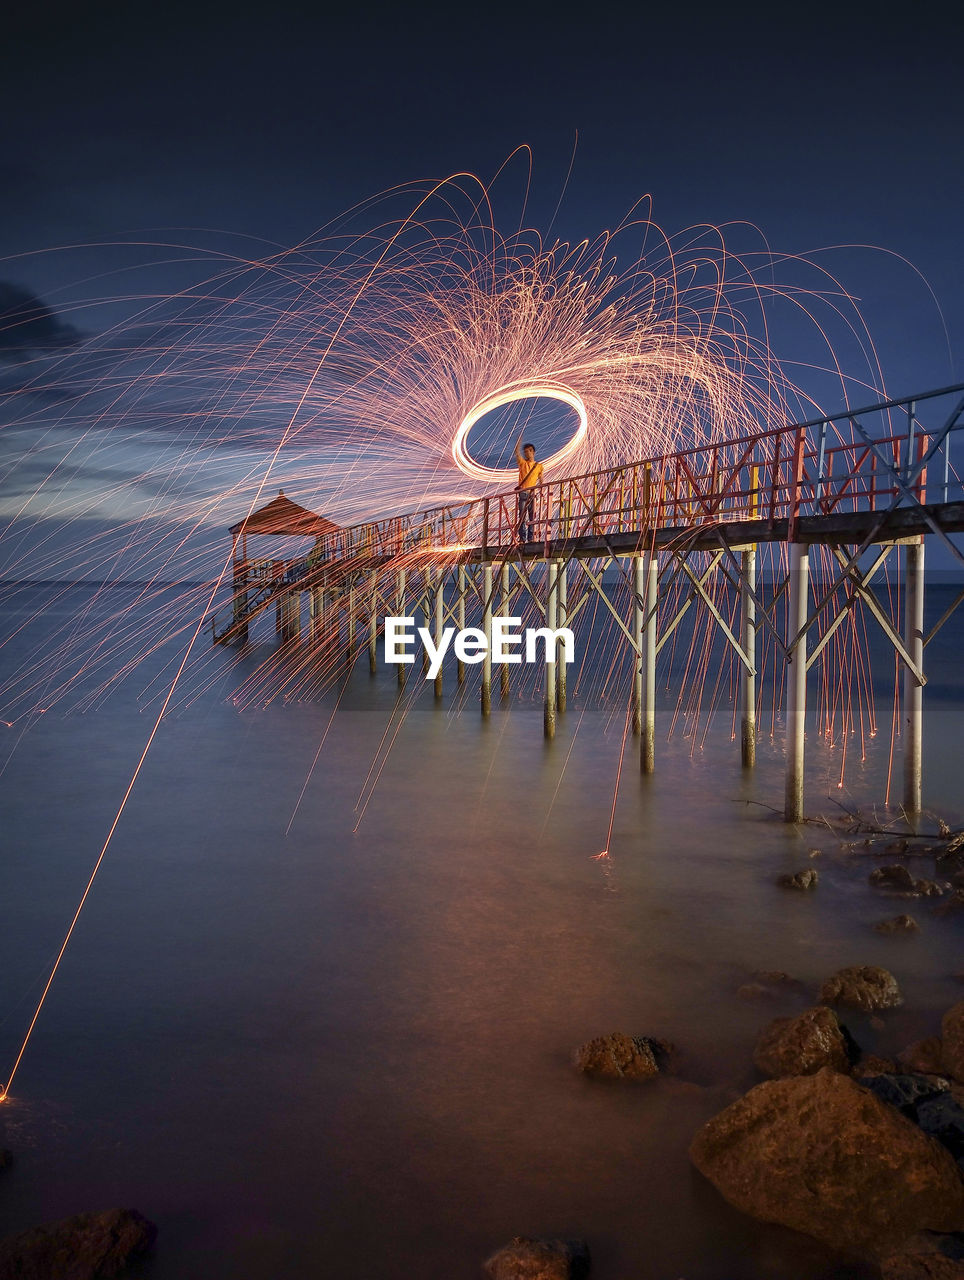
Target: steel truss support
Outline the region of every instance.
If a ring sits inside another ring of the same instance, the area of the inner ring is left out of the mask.
[[[744,768],[753,768],[756,758],[756,624],[755,605],[756,583],[756,547],[745,548],[741,554],[741,582],[742,646],[744,653],[751,661],[743,667],[741,689],[741,759]]]
[[[912,661],[905,664],[903,685],[904,745],[903,754],[904,776],[903,801],[905,810],[912,814],[920,813],[922,796],[921,783],[923,687],[924,679],[922,671],[924,642],[923,624],[924,614],[924,538],[921,538],[905,546],[905,598],[904,643]]]
[[[804,817],[804,777],[807,657],[807,621],[809,586],[809,547],[795,541],[790,544],[789,602],[787,624],[786,657],[787,721],[786,758],[785,821],[798,824]]]

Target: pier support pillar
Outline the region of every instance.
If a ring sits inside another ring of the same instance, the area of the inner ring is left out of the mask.
[[[908,813],[918,814],[922,806],[922,703],[923,687],[910,667],[905,666],[903,676],[903,714],[904,722],[903,771],[904,775],[903,806]],[[909,654],[916,664],[919,671],[923,671],[924,567],[924,542],[922,538],[905,546],[905,600],[904,643]]]
[[[309,592],[309,639],[312,644],[316,644],[321,641],[323,633],[323,591],[319,588],[312,588]]]
[[[440,567],[438,571],[434,599],[434,631],[433,636],[436,649],[440,647],[444,624],[444,589],[445,571]],[[443,678],[441,666],[434,680],[434,697],[439,700],[443,695]]]
[[[395,616],[404,616],[406,587],[406,570],[398,570],[396,587],[395,610]],[[406,664],[398,663],[396,667],[397,675],[397,682],[400,688],[404,686],[406,679]]]
[[[805,750],[807,647],[805,627],[807,621],[809,590],[809,547],[795,542],[790,544],[790,566],[786,669],[787,713],[785,819],[788,823],[799,823],[804,817],[804,772]]]
[[[560,646],[557,644],[557,671],[556,675],[557,691],[557,708],[560,714],[565,714],[567,705],[567,666],[563,647],[562,659],[559,658]],[[559,570],[558,581],[558,595],[557,626],[564,629],[568,624],[567,577],[567,570],[564,564]]]
[[[756,550],[755,546],[742,551],[742,645],[745,653],[756,670],[756,622],[754,593],[756,586]],[[743,667],[742,679],[741,734],[742,764],[744,768],[754,768],[756,749],[756,674]]]
[[[370,579],[369,626],[368,643],[370,672],[373,676],[377,670],[377,573],[373,572]]]
[[[639,651],[634,653],[633,680],[632,731],[635,736],[639,736],[642,731],[643,703],[643,662],[646,583],[644,560],[642,556],[632,556],[632,564],[634,593],[632,634]]]
[[[423,589],[424,593],[421,601],[422,623],[425,630],[431,634],[432,621],[433,577],[433,570],[429,565],[425,570]],[[423,677],[427,675],[430,665],[430,661],[427,649],[423,645],[422,666]]]
[[[556,724],[556,697],[557,643],[553,637],[547,642],[546,649],[544,712],[544,735],[546,739],[554,739]],[[558,601],[558,581],[559,567],[557,561],[551,560],[548,565],[546,608],[546,628],[553,633],[557,627]]]
[[[654,549],[646,555],[643,573],[645,578],[644,613],[642,639],[642,698],[640,763],[641,773],[652,774],[655,770],[655,726],[657,619],[656,613],[658,582],[658,558]]]
[[[352,585],[349,589],[347,607],[346,634],[346,666],[350,669],[354,664],[355,657],[356,631],[355,602],[355,589]]]
[[[500,572],[500,616],[508,617],[508,607],[510,572],[509,566],[507,562],[502,565]],[[502,663],[500,674],[500,686],[501,696],[504,700],[509,695],[509,667],[508,663]]]
[[[486,563],[483,569],[483,631],[486,641],[486,648],[483,663],[481,699],[481,711],[484,718],[491,714],[491,684],[492,664],[491,660],[493,571],[491,563]]]
[[[459,565],[457,573],[457,624],[460,632],[465,630],[466,616],[466,606],[467,574],[464,565]],[[457,659],[457,679],[459,686],[465,683],[465,664],[463,660]]]

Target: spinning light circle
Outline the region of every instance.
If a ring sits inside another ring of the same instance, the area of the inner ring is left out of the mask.
[[[516,469],[487,468],[474,461],[469,454],[466,446],[467,438],[473,426],[487,413],[519,400],[544,398],[562,402],[574,410],[579,418],[578,427],[573,435],[560,450],[543,460],[546,470],[562,462],[577,450],[588,435],[588,419],[586,407],[581,397],[569,388],[555,384],[534,384],[517,386],[499,391],[478,403],[463,419],[452,441],[451,450],[454,463],[465,475],[481,481],[498,483],[507,487],[517,480]]]

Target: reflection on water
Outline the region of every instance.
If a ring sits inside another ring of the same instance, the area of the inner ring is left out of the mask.
[[[358,670],[299,806],[298,802],[332,704],[292,705],[239,714],[212,691],[162,726],[33,1039],[2,1123],[18,1162],[4,1177],[0,1232],[111,1204],[133,1205],[160,1223],[160,1247],[141,1272],[157,1280],[250,1280],[280,1276],[471,1277],[489,1252],[516,1233],[586,1235],[601,1278],[854,1277],[816,1244],[732,1212],[690,1168],[685,1152],[695,1127],[754,1081],[749,1053],[763,1021],[802,1008],[807,996],[752,1006],[734,994],[752,969],[783,969],[814,987],[835,968],[860,961],[892,967],[908,998],[879,1031],[857,1016],[849,1024],[867,1051],[887,1053],[934,1029],[940,1012],[955,1000],[961,926],[915,904],[919,937],[881,938],[871,924],[901,908],[866,888],[868,865],[823,828],[788,829],[763,806],[782,800],[780,745],[765,738],[754,777],[743,776],[728,724],[715,726],[701,751],[679,737],[661,745],[655,778],[625,767],[609,860],[592,860],[606,838],[622,729],[620,716],[577,704],[546,747],[537,704],[497,706],[490,724],[422,698],[408,716],[357,831],[355,806],[392,709],[392,679]],[[16,749],[0,782],[6,830],[0,937],[0,1067],[8,1063],[153,721],[120,697],[86,716],[44,718]],[[670,1081],[626,1089],[594,1085],[573,1073],[568,1055],[584,1039],[614,1029],[669,1037],[683,1048],[692,1085]],[[951,694],[925,703],[927,799],[953,819],[962,807],[953,755],[961,687],[950,646],[933,660],[936,682]],[[809,808],[880,797],[888,757],[884,736],[838,792],[839,757],[810,742]],[[778,892],[774,877],[807,864],[815,846],[821,881],[814,895]]]

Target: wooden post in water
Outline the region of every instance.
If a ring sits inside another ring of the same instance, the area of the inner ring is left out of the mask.
[[[437,572],[437,579],[434,600],[434,642],[437,650],[440,646],[444,625],[444,584],[445,574],[444,569],[440,567]],[[440,699],[443,695],[443,678],[441,665],[434,680],[434,694],[436,699]]]
[[[556,724],[556,695],[557,645],[554,637],[547,642],[546,649],[544,715],[544,735],[546,739],[554,739]],[[546,628],[552,633],[557,627],[558,593],[558,561],[550,560],[548,566],[546,605]]]
[[[788,651],[786,662],[787,720],[785,819],[788,823],[799,823],[804,817],[804,780],[807,652],[806,626],[809,594],[809,547],[794,541],[790,546],[790,577],[786,643]]]
[[[632,726],[634,735],[638,737],[642,733],[643,711],[643,653],[645,642],[644,628],[645,618],[646,579],[643,556],[632,556],[633,582],[634,590],[632,635],[638,646],[638,652],[634,652],[633,701],[633,711]]]
[[[491,563],[485,563],[483,571],[483,591],[484,595],[483,616],[483,630],[486,640],[486,648],[483,664],[481,698],[481,709],[483,717],[488,717],[491,712],[491,680],[492,664],[491,659],[493,571]]]
[[[354,664],[355,656],[356,629],[355,606],[355,589],[353,585],[349,589],[347,606],[346,639],[347,648],[346,657],[346,665],[349,671]]]
[[[655,709],[656,687],[655,675],[657,632],[657,618],[656,613],[658,582],[658,560],[656,550],[652,548],[646,556],[644,572],[645,581],[643,645],[642,650],[642,701],[640,767],[642,773],[651,774],[655,769]]]
[[[377,666],[377,572],[372,572],[370,576],[369,631],[368,637],[369,663],[370,672],[372,675],[376,674]]]
[[[755,764],[756,730],[756,623],[754,594],[756,585],[756,545],[742,551],[742,576],[741,583],[743,632],[742,645],[744,652],[751,661],[754,671],[742,667],[741,746],[743,767],[752,768]]]
[[[564,646],[557,646],[557,670],[556,674],[557,694],[557,708],[560,714],[565,714],[567,705],[567,665],[565,659]],[[563,565],[559,568],[558,583],[558,617],[557,626],[566,627],[568,623],[567,578],[567,568]],[[560,660],[559,656],[560,648],[562,649],[562,656]]]
[[[406,585],[406,571],[402,569],[398,571],[395,604],[395,616],[404,616]],[[396,667],[397,675],[397,682],[400,688],[404,686],[406,678],[406,664],[398,663]]]
[[[904,724],[903,772],[904,776],[903,804],[907,813],[918,814],[922,806],[922,684],[913,671],[905,665],[903,674]],[[914,661],[919,671],[923,672],[924,566],[924,539],[920,538],[905,545],[905,600],[904,643],[909,655]]]
[[[467,574],[464,565],[458,565],[458,594],[457,611],[458,627],[460,631],[464,631],[466,619],[466,610],[465,606],[467,586]],[[457,674],[458,684],[462,685],[465,680],[465,662],[458,658],[457,665]]]
[[[429,565],[425,569],[423,587],[424,593],[421,600],[421,609],[424,629],[431,634],[432,594],[433,568]],[[427,649],[423,645],[422,668],[423,677],[427,675],[430,665],[430,661]]]
[[[510,574],[509,563],[505,562],[501,567],[500,574],[500,616],[507,617],[508,613],[509,586]],[[509,695],[509,664],[501,663],[500,684],[501,696],[504,700]]]

